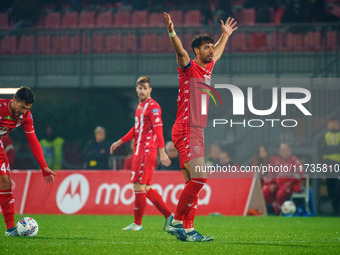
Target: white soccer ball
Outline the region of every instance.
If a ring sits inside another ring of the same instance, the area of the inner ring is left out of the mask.
[[[39,227],[38,226],[37,222],[32,218],[28,217],[25,217],[18,221],[16,228],[17,226],[17,231],[20,237],[21,236],[33,237],[37,235]]]
[[[293,201],[288,200],[284,202],[281,207],[281,210],[284,215],[293,215],[296,211],[296,207]]]

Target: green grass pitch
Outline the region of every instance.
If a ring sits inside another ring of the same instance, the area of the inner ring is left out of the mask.
[[[195,223],[196,229],[205,235],[211,235],[215,237],[215,241],[207,243],[192,243],[182,242],[161,230],[165,219],[160,216],[144,216],[143,223],[143,230],[138,232],[121,231],[121,228],[126,226],[132,222],[132,216],[96,216],[74,215],[67,216],[63,215],[24,215],[33,217],[39,223],[39,232],[37,236],[32,238],[4,237],[4,222],[1,215],[0,223],[3,231],[0,236],[0,254],[124,254],[190,254],[194,255],[199,254],[340,254],[340,218],[315,217],[309,218],[295,217],[291,218],[281,217],[241,217],[207,216],[196,217]],[[20,219],[22,215],[16,215],[16,220]]]

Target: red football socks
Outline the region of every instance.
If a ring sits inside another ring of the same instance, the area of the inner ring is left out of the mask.
[[[170,216],[171,214],[171,212],[168,207],[165,203],[162,198],[157,191],[156,191],[151,188],[147,191],[146,197],[154,204],[154,205],[166,218]]]
[[[3,214],[7,230],[13,227],[15,227],[14,218],[14,201],[15,201],[13,197],[12,190],[10,189],[6,190],[0,190],[0,205],[2,209]]]
[[[206,178],[192,178],[188,183],[184,189],[180,197],[177,207],[176,213],[174,219],[179,221],[183,221],[184,220],[186,216],[195,204],[197,201],[197,196],[199,192],[203,187],[207,180]]]
[[[144,212],[146,205],[146,191],[135,191],[135,200],[134,217],[134,223],[138,225],[142,225],[142,220],[144,213]]]
[[[187,215],[185,217],[183,223],[183,228],[185,229],[189,229],[193,228],[193,225],[194,219],[196,215],[198,199],[198,197],[196,197],[196,200],[194,204],[191,208],[191,209]]]

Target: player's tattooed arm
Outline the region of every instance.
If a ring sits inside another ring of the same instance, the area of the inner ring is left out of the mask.
[[[222,34],[218,41],[214,46],[214,54],[213,58],[215,62],[219,60],[223,53],[228,40],[230,35],[239,27],[236,27],[237,22],[232,18],[229,17],[225,23],[221,20],[220,19],[221,25]]]
[[[170,36],[170,40],[175,51],[177,58],[177,62],[179,66],[184,67],[189,64],[190,59],[189,55],[185,49],[184,48],[180,39],[176,34],[174,29],[174,25],[171,19],[171,15],[165,12],[164,13],[164,18],[168,32]]]

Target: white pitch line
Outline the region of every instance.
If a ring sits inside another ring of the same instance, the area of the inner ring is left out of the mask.
[[[31,171],[28,171],[25,183],[23,194],[22,201],[21,200],[20,214],[23,214],[23,212],[26,200],[28,188],[29,188],[29,184],[31,175]]]

